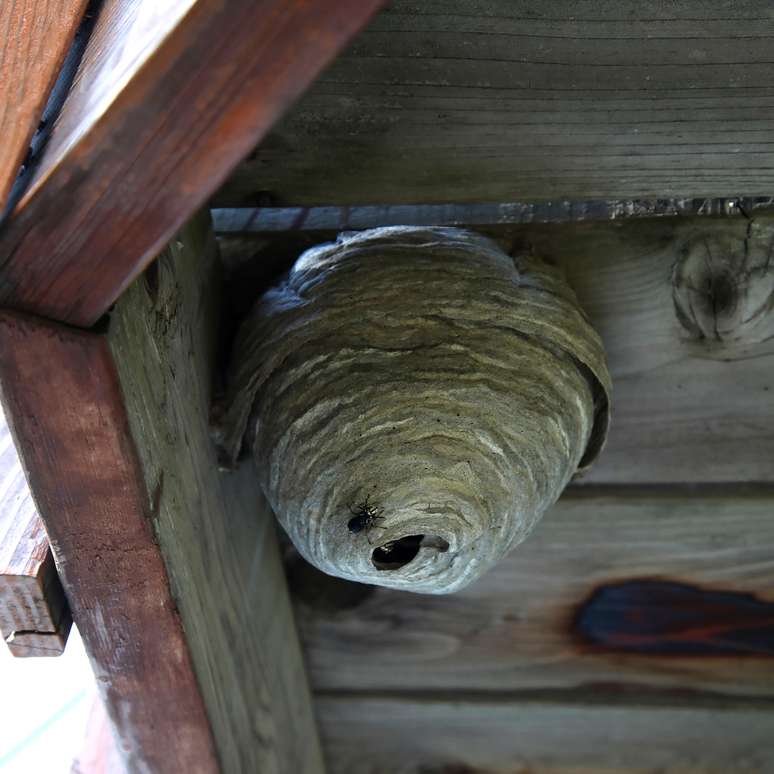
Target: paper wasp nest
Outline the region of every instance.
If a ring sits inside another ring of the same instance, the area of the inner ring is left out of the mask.
[[[337,242],[309,250],[300,257],[283,284],[263,294],[240,330],[233,354],[227,399],[217,437],[227,458],[233,463],[244,444],[251,447],[261,484],[282,525],[303,557],[325,572],[361,582],[430,593],[450,593],[472,582],[527,536],[576,471],[589,465],[600,452],[608,428],[610,382],[601,343],[559,271],[531,257],[511,258],[488,238],[459,229],[392,227],[341,236]]]

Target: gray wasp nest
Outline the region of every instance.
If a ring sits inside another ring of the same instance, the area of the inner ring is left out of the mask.
[[[217,433],[225,458],[234,463],[244,444],[251,447],[263,490],[295,546],[308,561],[327,573],[362,582],[428,593],[453,592],[472,582],[526,536],[576,472],[592,463],[603,445],[608,426],[610,384],[602,344],[558,270],[531,257],[512,258],[482,235],[451,228],[389,227],[341,236],[337,242],[310,249],[300,257],[283,283],[263,294],[242,326],[235,345],[226,402]]]

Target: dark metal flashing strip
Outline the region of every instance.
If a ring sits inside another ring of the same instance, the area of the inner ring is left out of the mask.
[[[5,208],[0,213],[0,227],[5,222],[23,196],[32,179],[35,170],[49,139],[55,122],[64,104],[73,82],[94,26],[102,0],[91,0],[80,24],[51,91],[38,126],[30,141],[30,145],[8,197]]]
[[[359,229],[395,225],[412,225],[421,226],[440,225],[555,224],[637,218],[688,216],[748,216],[754,211],[774,208],[774,197],[736,197],[731,198],[571,201],[567,200],[533,203],[441,204],[300,207],[218,208],[212,210],[215,231],[220,234]]]

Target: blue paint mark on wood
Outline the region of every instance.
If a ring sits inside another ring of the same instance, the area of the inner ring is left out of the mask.
[[[763,601],[751,594],[702,588],[683,583],[645,579],[606,585],[596,589],[579,609],[574,622],[575,631],[587,643],[600,650],[642,654],[696,656],[774,656],[774,603]]]

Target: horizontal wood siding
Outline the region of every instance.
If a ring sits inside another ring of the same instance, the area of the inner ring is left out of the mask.
[[[774,727],[774,402],[774,354],[771,303],[773,222],[762,212],[730,218],[700,216],[584,223],[582,209],[561,210],[569,224],[494,223],[482,216],[474,226],[514,252],[530,250],[563,267],[582,304],[605,341],[613,380],[613,423],[609,443],[597,465],[549,511],[530,538],[480,581],[452,597],[427,597],[354,584],[324,576],[288,549],[287,573],[310,670],[329,769],[344,774],[592,774],[673,772],[683,774],[769,773],[774,763],[768,736]],[[220,240],[230,279],[231,309],[238,315],[309,246],[335,237],[337,227],[379,225],[380,212],[359,209],[302,212],[284,227],[265,209],[252,219],[229,217]],[[750,288],[757,288],[763,303],[751,302]],[[401,210],[410,223],[413,208]]]
[[[535,532],[494,570],[469,588],[449,597],[427,597],[368,587],[359,600],[346,596],[343,580],[300,576],[299,564],[291,568],[291,580],[299,606],[299,620],[315,688],[327,691],[475,691],[498,692],[577,688],[598,685],[774,697],[774,527],[772,499],[756,496],[641,495],[625,490],[611,493],[569,493],[545,516]],[[593,596],[605,591],[619,593],[607,607]],[[641,638],[626,642],[638,620],[644,622]],[[734,638],[742,629],[751,640]]]
[[[526,701],[515,698],[503,701],[451,696],[438,700],[404,697],[380,697],[320,698],[320,711],[331,768],[339,774],[765,774],[774,768],[771,708],[695,707]]]
[[[547,225],[475,225],[477,229],[496,238],[507,250],[529,250],[562,266],[583,307],[603,339],[613,380],[613,415],[609,441],[599,461],[577,484],[624,484],[739,483],[774,484],[774,339],[754,341],[774,335],[774,313],[763,314],[757,333],[739,332],[739,338],[724,343],[711,338],[701,339],[684,327],[677,315],[674,299],[673,271],[687,245],[706,240],[715,255],[744,254],[746,244],[752,267],[755,261],[761,270],[756,281],[765,298],[774,279],[774,262],[769,262],[774,231],[774,220],[763,215],[751,221],[745,218],[674,218]],[[336,231],[266,232],[255,234],[224,234],[220,242],[232,276],[232,308],[241,313],[306,247],[335,238]],[[747,270],[738,266],[737,283]]]
[[[217,198],[227,205],[271,199],[282,204],[366,204],[692,196],[769,195],[774,187],[774,106],[773,9],[765,0],[705,2],[701,0],[641,3],[634,0],[553,0],[541,4],[526,0],[393,0],[309,91],[307,95],[232,176]]]

